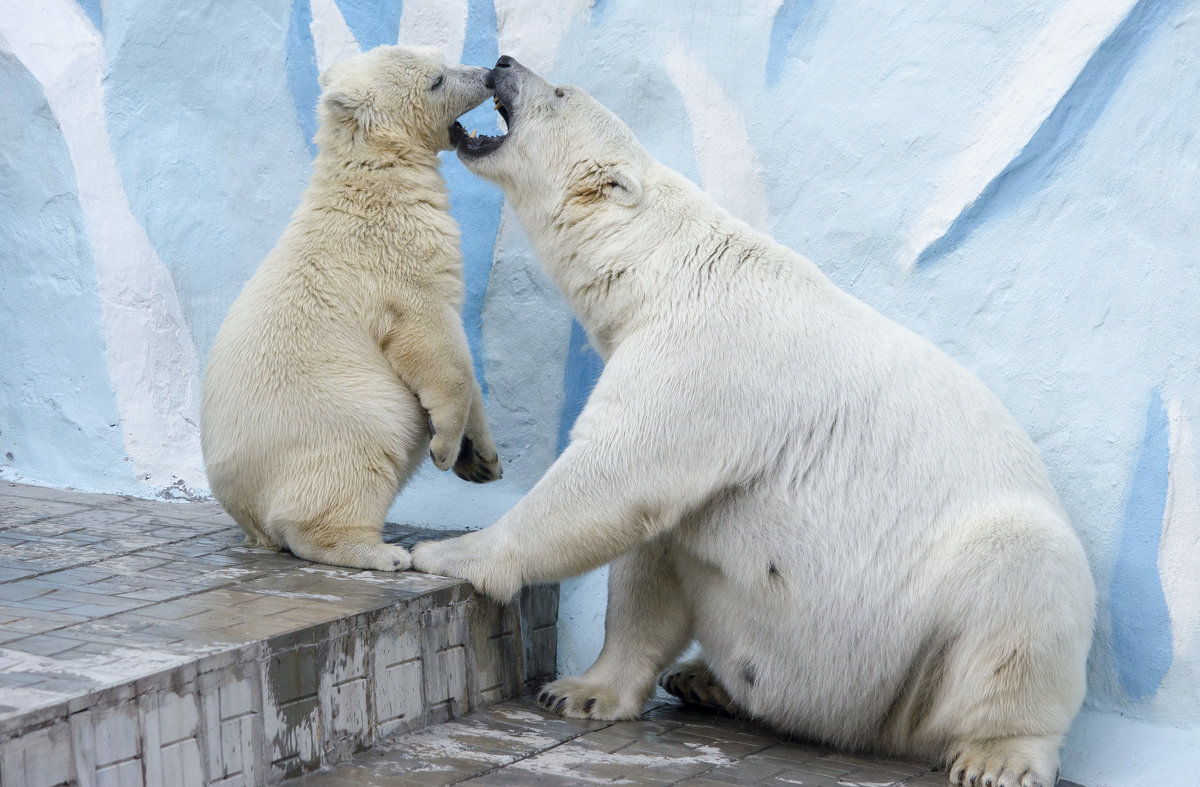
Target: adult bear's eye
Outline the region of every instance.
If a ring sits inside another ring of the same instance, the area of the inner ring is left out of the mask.
[[[438,76],[434,77],[430,84],[429,89],[432,90],[439,88],[442,84],[444,79],[443,75],[439,74]]]

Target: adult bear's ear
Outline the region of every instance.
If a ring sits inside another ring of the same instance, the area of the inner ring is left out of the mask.
[[[630,166],[626,165],[615,165],[604,169],[602,173],[605,180],[602,190],[607,198],[625,207],[632,207],[638,204],[642,197],[642,187],[639,179]]]
[[[567,198],[568,202],[581,205],[590,205],[604,201],[610,201],[628,208],[637,205],[641,201],[642,193],[640,179],[629,163],[603,163],[592,160],[580,164],[575,171],[576,176],[569,190]]]

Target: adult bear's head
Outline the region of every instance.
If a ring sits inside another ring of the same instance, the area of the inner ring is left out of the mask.
[[[583,208],[593,215],[607,206],[620,210],[637,206],[643,197],[643,175],[652,160],[624,123],[585,92],[576,87],[553,85],[509,56],[501,56],[492,72],[496,106],[508,130],[503,136],[456,137],[457,156],[473,172],[500,185],[524,221],[538,218],[563,217],[564,211]]]
[[[412,151],[431,152],[453,148],[462,130],[456,118],[485,100],[491,90],[491,72],[485,68],[447,64],[439,51],[426,47],[382,46],[335,63],[320,76],[323,91],[319,106],[320,126],[317,139],[322,151],[340,157],[366,158]]]

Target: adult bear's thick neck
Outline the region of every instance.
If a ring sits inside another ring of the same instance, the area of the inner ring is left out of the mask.
[[[544,199],[525,199],[511,191],[505,191],[544,266],[574,310],[597,352],[606,360],[622,340],[648,323],[674,321],[682,314],[706,313],[708,301],[720,302],[753,271],[750,280],[774,279],[832,286],[814,264],[758,232],[713,203],[690,180],[655,162],[643,171],[641,200],[633,207],[612,204],[572,205],[568,200],[550,207]]]

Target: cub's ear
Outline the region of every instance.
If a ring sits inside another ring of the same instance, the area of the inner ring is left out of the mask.
[[[341,124],[360,130],[369,136],[375,123],[373,104],[369,97],[365,99],[356,97],[345,91],[339,90],[332,90],[323,94],[321,101],[325,110],[332,119]]]
[[[329,66],[323,71],[321,71],[318,77],[318,84],[323,89],[329,87],[333,80],[333,75],[337,69],[337,64],[335,63]]]

